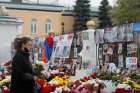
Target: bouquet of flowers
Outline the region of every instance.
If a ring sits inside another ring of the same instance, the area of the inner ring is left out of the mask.
[[[49,82],[49,84],[60,85],[66,86],[70,86],[72,83],[72,81],[71,80],[66,78],[62,78],[58,76],[57,76]]]
[[[41,89],[40,93],[50,93],[54,91],[56,87],[55,85],[48,84],[44,84],[42,88]]]
[[[113,93],[133,93],[132,90],[131,86],[130,86],[127,84],[119,84],[116,89]]]
[[[135,82],[132,80],[127,80],[123,83],[126,84],[130,85],[132,88],[140,89],[140,85],[139,85]]]
[[[10,93],[10,89],[8,87],[4,86],[3,85],[2,92],[3,93]]]
[[[4,79],[0,81],[0,87],[2,88],[4,86],[8,87],[9,89],[10,85],[10,80],[8,79]]]
[[[47,84],[49,83],[47,81],[42,79],[39,79],[36,81],[37,85],[38,83],[40,87],[39,88],[39,93],[49,93],[54,91],[55,89],[55,85],[51,84]],[[35,87],[37,88],[39,87]],[[37,90],[38,89],[36,89],[36,90]]]

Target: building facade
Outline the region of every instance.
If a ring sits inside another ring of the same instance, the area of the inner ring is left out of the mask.
[[[73,32],[73,28],[74,20],[73,13],[71,11],[67,10],[67,8],[63,6],[55,5],[40,4],[30,3],[17,3],[13,2],[10,0],[1,0],[0,2],[0,6],[5,6],[7,8],[9,15],[9,16],[16,17],[20,17],[23,21],[23,28],[22,35],[25,36],[37,37],[35,36],[43,37],[41,36],[45,37],[48,32],[53,30],[56,35],[58,35],[64,33],[68,33]]]

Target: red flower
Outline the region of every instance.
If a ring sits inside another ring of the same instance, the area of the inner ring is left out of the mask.
[[[128,90],[117,88],[119,89],[116,89],[115,93],[133,93],[132,90]]]
[[[49,93],[54,91],[55,90],[55,86],[51,85],[44,85],[40,93]]]
[[[36,81],[42,88],[45,83],[45,80],[39,79]]]
[[[84,80],[88,81],[89,79],[90,81],[90,77],[84,77]]]
[[[10,89],[6,87],[5,88],[4,86],[3,91],[2,93],[10,93]]]
[[[96,78],[97,74],[94,72],[92,75],[93,78]]]

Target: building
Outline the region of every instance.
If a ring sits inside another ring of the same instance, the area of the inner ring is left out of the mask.
[[[71,10],[66,7],[58,5],[41,4],[35,3],[30,3],[22,2],[21,1],[22,0],[0,0],[0,6],[5,6],[7,8],[9,15],[14,17],[18,17],[22,18],[23,22],[23,28],[22,35],[27,36],[44,36],[42,37],[46,36],[47,33],[52,30],[54,31],[56,35],[63,33],[69,33],[73,31],[73,29],[74,19],[72,10]],[[98,11],[94,12],[93,10],[92,15],[98,16]]]

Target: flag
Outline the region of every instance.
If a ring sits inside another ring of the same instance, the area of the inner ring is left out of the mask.
[[[51,57],[53,50],[54,40],[53,42],[53,37],[48,37],[47,39],[46,37],[45,44],[46,56],[46,57],[48,60],[48,62],[51,58]]]
[[[42,50],[42,59],[43,63],[47,63],[46,53],[46,49],[44,47]]]

